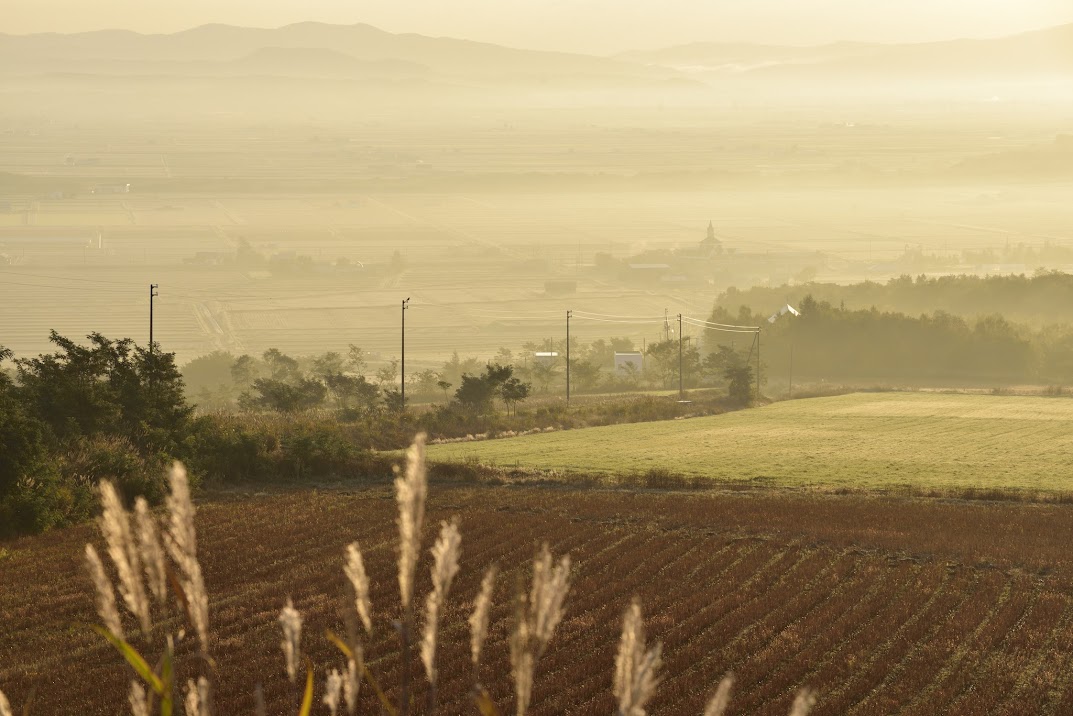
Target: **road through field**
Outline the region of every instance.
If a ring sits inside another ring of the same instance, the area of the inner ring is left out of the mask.
[[[636,474],[659,468],[690,476],[784,486],[878,489],[912,486],[923,489],[959,489],[970,488],[1057,491],[1073,490],[1073,400],[1037,397],[912,393],[878,393],[790,401],[723,415],[663,422],[608,426],[488,441],[431,445],[429,458],[440,461],[475,460],[488,464],[595,474]]]

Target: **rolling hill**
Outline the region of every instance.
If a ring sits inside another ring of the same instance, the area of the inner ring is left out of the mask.
[[[655,469],[711,480],[760,485],[820,488],[949,490],[982,489],[1066,492],[1073,489],[1066,467],[1073,456],[1073,401],[1034,397],[908,393],[880,393],[790,401],[722,415],[664,422],[607,426],[479,442],[429,446],[429,458],[438,461],[474,460],[503,467],[514,466],[588,474],[636,474]]]

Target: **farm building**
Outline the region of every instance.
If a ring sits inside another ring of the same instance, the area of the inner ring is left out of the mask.
[[[616,374],[622,371],[628,371],[632,370],[639,373],[643,370],[643,354],[638,351],[631,351],[629,352],[615,352],[614,357],[614,368]]]
[[[538,351],[533,354],[534,363],[547,365],[557,362],[559,355],[559,353],[555,351]]]

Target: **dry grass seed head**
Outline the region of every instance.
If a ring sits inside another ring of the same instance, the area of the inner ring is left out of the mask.
[[[288,597],[287,603],[281,612],[278,618],[282,628],[283,636],[281,647],[284,654],[287,674],[292,684],[296,678],[300,653],[300,643],[302,623],[302,618],[299,612],[294,608],[292,600]]]
[[[356,713],[357,700],[359,693],[361,682],[358,660],[350,659],[347,664],[347,670],[344,675],[343,684],[343,695],[348,714],[352,716]],[[359,646],[358,651],[355,655],[362,659]]]
[[[332,669],[327,673],[323,702],[329,709],[331,716],[336,716],[340,702],[340,698],[343,684],[343,677],[337,669]]]
[[[394,483],[399,511],[398,525],[400,538],[398,568],[398,574],[401,600],[404,610],[408,610],[412,604],[414,579],[416,566],[419,556],[421,535],[424,519],[425,502],[427,495],[427,474],[425,456],[425,433],[416,435],[414,442],[406,452],[407,462],[405,472],[397,476]]]
[[[562,557],[558,565],[553,566],[552,556],[546,542],[534,562],[534,569],[530,603],[533,635],[540,648],[540,654],[546,646],[563,616],[565,599],[569,589],[569,579],[570,559],[568,555]]]
[[[192,679],[188,679],[185,696],[185,709],[186,716],[211,716],[209,696],[209,683],[204,676],[198,678],[197,683]]]
[[[481,584],[481,588],[475,601],[473,612],[469,619],[469,623],[471,630],[471,657],[475,668],[479,667],[482,648],[487,635],[488,622],[491,603],[497,571],[497,567],[493,566],[486,571]]]
[[[181,584],[191,619],[199,640],[203,654],[208,654],[208,598],[200,565],[197,558],[196,533],[194,526],[195,509],[191,499],[186,471],[181,463],[175,462],[169,473],[170,494],[166,500],[169,513],[169,529],[165,536],[165,544],[169,553],[182,572]]]
[[[431,572],[433,587],[426,600],[426,615],[421,644],[421,657],[430,683],[435,684],[437,680],[436,657],[439,620],[451,585],[459,570],[459,563],[461,538],[456,521],[450,523],[442,522],[440,534],[431,551],[434,560]]]
[[[131,531],[129,517],[114,486],[109,481],[101,481],[99,485],[103,510],[99,523],[101,531],[106,541],[108,554],[116,568],[119,579],[119,593],[130,612],[136,617],[143,632],[148,633],[151,627],[149,604],[142,580],[140,554]]]
[[[85,548],[87,567],[95,587],[97,612],[105,626],[114,635],[123,639],[124,634],[116,602],[112,584],[105,572],[103,564],[95,548],[91,544],[87,544]]]
[[[563,606],[569,587],[570,558],[565,555],[555,567],[548,546],[544,544],[534,560],[532,584],[528,597],[522,590],[516,600],[516,624],[510,640],[510,654],[513,678],[515,685],[517,715],[522,716],[528,711],[537,660],[543,653],[563,615]]]
[[[639,602],[635,599],[626,611],[615,667],[613,690],[618,702],[618,715],[623,716],[646,716],[645,705],[651,698],[658,682],[656,672],[661,664],[661,645],[657,643],[653,648],[647,650],[642,616]]]
[[[806,716],[810,711],[816,702],[816,697],[814,692],[807,688],[801,690],[797,695],[790,711],[790,716]]]
[[[132,680],[130,685],[129,700],[132,716],[150,716],[146,692],[140,681]]]
[[[144,498],[138,497],[135,502],[135,517],[138,548],[150,591],[159,604],[165,604],[167,597],[167,577],[164,552],[160,542],[159,535],[155,520]]]
[[[369,595],[369,580],[365,568],[362,554],[358,543],[354,542],[347,547],[347,560],[344,570],[354,592],[355,604],[356,611],[367,633],[371,633],[372,628],[371,613],[371,603]]]
[[[735,680],[733,674],[728,673],[720,682],[714,694],[705,709],[704,716],[724,716],[729,703],[731,689]]]

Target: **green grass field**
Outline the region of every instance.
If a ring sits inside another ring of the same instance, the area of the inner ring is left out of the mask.
[[[660,468],[691,476],[783,486],[877,489],[911,486],[927,490],[976,488],[1046,491],[1073,491],[1073,399],[952,394],[881,393],[798,400],[712,417],[581,429],[497,440],[429,446],[430,459],[441,461],[476,460],[487,465],[560,470],[568,473],[629,474]]]

